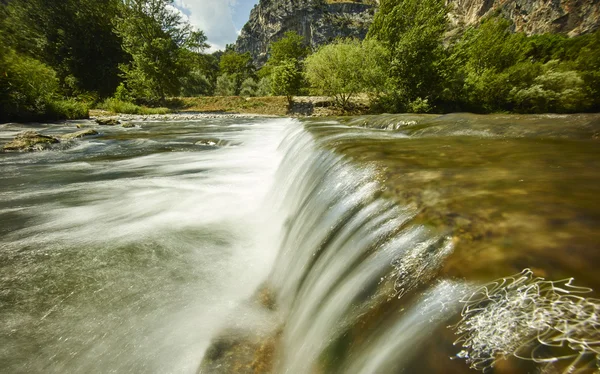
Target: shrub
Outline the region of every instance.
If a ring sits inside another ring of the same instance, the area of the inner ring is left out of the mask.
[[[242,82],[240,93],[241,96],[257,96],[258,85],[257,84],[254,79],[250,78],[248,78]]]
[[[235,96],[236,92],[237,79],[236,74],[225,74],[220,75],[217,79],[215,90],[215,95],[220,96]]]
[[[48,108],[47,112],[49,116],[55,119],[80,119],[89,117],[89,109],[90,105],[85,102],[81,102],[74,99],[68,99],[66,100],[60,100],[52,101],[48,103]]]

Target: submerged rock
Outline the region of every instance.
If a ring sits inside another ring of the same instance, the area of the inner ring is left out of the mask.
[[[85,130],[80,131],[73,133],[65,134],[60,137],[61,140],[71,140],[86,137],[84,136],[89,136],[98,135],[98,132],[92,129],[87,129]]]
[[[59,143],[59,140],[53,137],[40,134],[36,131],[30,131],[32,130],[20,133],[16,136],[14,140],[4,146],[3,149],[5,151],[16,151],[20,152],[31,151],[39,151],[44,150],[50,148],[51,144]]]
[[[136,127],[133,123],[125,122],[127,123],[123,123],[122,126],[124,128],[134,128]]]
[[[226,141],[221,139],[202,139],[197,141],[193,144],[200,146],[215,147],[220,147],[229,145],[229,142]]]
[[[97,120],[96,118],[96,123],[103,126],[115,126],[121,124],[121,123],[119,120],[111,118],[98,118]]]

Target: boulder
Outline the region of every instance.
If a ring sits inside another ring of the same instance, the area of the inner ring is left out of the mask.
[[[14,140],[4,146],[3,149],[5,151],[16,151],[20,152],[33,151],[39,151],[44,150],[50,148],[51,144],[59,143],[59,140],[53,137],[43,135],[35,131],[25,131],[17,135]]]
[[[121,124],[121,123],[119,120],[111,118],[98,118],[97,120],[96,118],[96,123],[100,125],[107,126],[115,126]]]
[[[122,125],[123,128],[132,128],[137,127],[133,124],[128,122],[124,123]]]
[[[91,136],[96,135],[99,133],[98,132],[92,129],[88,129],[80,131],[73,133],[65,134],[60,137],[61,140],[71,140],[85,137],[86,136]]]

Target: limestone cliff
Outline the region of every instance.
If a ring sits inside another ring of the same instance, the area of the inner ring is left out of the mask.
[[[373,0],[342,1],[320,0],[261,0],[251,12],[249,21],[243,28],[235,46],[238,52],[250,52],[259,66],[266,63],[269,43],[278,39],[287,31],[294,31],[303,36],[309,45],[314,48],[331,41],[338,37],[353,37],[364,38],[367,32],[375,11]]]
[[[459,29],[463,27],[476,24],[485,16],[498,13],[511,20],[514,24],[515,31],[528,34],[555,33],[563,33],[573,36],[584,34],[596,30],[600,23],[600,0],[452,0],[450,3],[452,10],[449,16],[453,27]]]
[[[295,31],[302,35],[310,46],[314,48],[338,37],[365,37],[380,0],[357,0],[353,1],[325,0],[261,0],[251,12],[249,21],[244,27],[236,43],[236,51],[241,52],[250,52],[259,66],[267,60],[269,43],[278,39],[287,31]],[[515,31],[536,34],[549,32],[556,33],[564,33],[573,36],[595,31],[600,26],[600,0],[447,0],[451,7],[450,18],[450,33],[456,33],[468,26],[478,23],[483,17],[493,14],[500,14],[513,21]]]

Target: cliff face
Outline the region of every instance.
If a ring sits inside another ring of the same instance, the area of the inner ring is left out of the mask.
[[[236,50],[243,53],[250,52],[256,63],[260,66],[266,62],[269,43],[282,37],[285,32],[294,31],[303,36],[309,45],[314,48],[340,37],[353,37],[364,38],[367,32],[375,11],[375,1],[371,0],[336,2],[321,0],[261,0],[251,12],[249,21],[243,28],[236,44]]]
[[[261,0],[250,13],[250,19],[241,32],[236,44],[236,51],[241,52],[250,52],[259,66],[267,62],[269,42],[277,40],[287,31],[295,31],[302,35],[310,46],[314,48],[338,37],[355,37],[364,38],[380,0],[357,0],[353,1],[323,0]],[[574,36],[594,31],[600,26],[600,0],[447,0],[452,9],[449,15],[452,33],[460,32],[464,27],[477,24],[483,17],[498,13],[513,21],[515,31],[531,34],[548,33],[563,33]]]
[[[515,31],[528,34],[555,33],[564,33],[570,36],[575,36],[595,31],[600,23],[600,0],[450,0],[452,8],[450,15],[451,24],[456,28],[473,25],[479,22],[483,17],[493,14],[499,13],[513,22]]]

